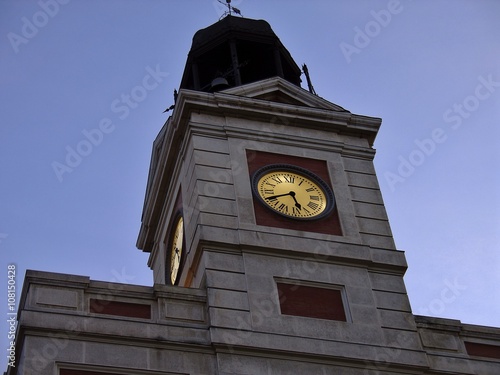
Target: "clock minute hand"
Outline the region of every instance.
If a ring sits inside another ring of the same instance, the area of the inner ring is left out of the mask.
[[[279,197],[290,195],[292,195],[292,193],[295,195],[295,193],[294,192],[290,192],[289,193],[277,195],[272,196],[268,197],[264,197],[266,198],[264,199],[273,200]]]
[[[279,197],[286,196],[288,195],[292,197],[295,203],[295,206],[299,209],[301,209],[301,205],[300,205],[295,197],[296,193],[293,191],[291,191],[288,193],[267,197],[264,199],[273,200]]]

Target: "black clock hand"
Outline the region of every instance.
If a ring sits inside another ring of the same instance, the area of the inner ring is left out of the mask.
[[[290,191],[289,193],[277,195],[272,196],[264,198],[266,199],[273,200],[279,197],[290,195],[293,199],[295,203],[295,206],[299,209],[301,209],[301,205],[300,205],[295,197],[296,193],[294,191]]]
[[[295,196],[296,195],[295,192],[291,191],[289,194],[293,199],[295,203],[295,206],[299,209],[301,209],[301,206],[296,199]]]
[[[292,192],[295,196],[295,194],[292,190],[291,192],[284,194],[276,195],[268,197],[265,197],[265,199],[273,200],[279,197],[290,195],[292,195]]]

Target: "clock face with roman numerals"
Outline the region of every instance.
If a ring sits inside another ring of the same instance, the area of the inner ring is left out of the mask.
[[[270,209],[279,214],[290,218],[299,219],[316,219],[324,217],[332,211],[334,204],[333,193],[327,184],[314,174],[302,168],[289,165],[271,165],[260,169],[253,175],[252,186],[254,193],[263,204]]]
[[[179,217],[177,220],[176,225],[174,229],[173,236],[171,244],[170,253],[170,279],[171,285],[175,285],[178,277],[179,269],[181,264],[183,245],[183,218]]]

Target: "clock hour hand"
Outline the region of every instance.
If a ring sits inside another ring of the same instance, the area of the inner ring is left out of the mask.
[[[289,194],[293,199],[295,203],[295,206],[299,209],[301,209],[301,205],[300,205],[295,197],[296,193],[295,195],[295,192],[291,191]]]

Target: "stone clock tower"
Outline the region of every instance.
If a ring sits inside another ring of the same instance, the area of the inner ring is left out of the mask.
[[[352,113],[300,87],[302,72],[266,22],[229,16],[195,34],[172,114],[155,139],[137,248],[150,253],[149,264],[155,276],[152,287],[94,281],[84,276],[27,271],[19,306],[16,340],[10,344],[8,375],[232,375],[347,374],[351,375],[400,374],[470,374],[493,375],[500,373],[500,329],[467,325],[455,320],[412,315],[403,279],[407,267],[403,251],[396,250],[373,165],[373,144],[382,120]]]
[[[372,146],[381,122],[379,118],[356,115],[300,87],[300,69],[266,22],[229,16],[194,35],[173,114],[155,139],[138,247],[150,253],[149,265],[153,270],[155,283],[206,289],[211,338],[223,373],[265,374],[286,373],[314,374],[334,371],[347,363],[354,368],[365,368],[367,362],[389,361],[395,366],[423,367],[427,364],[402,280],[407,266],[403,252],[396,250],[372,162],[375,152]]]

